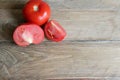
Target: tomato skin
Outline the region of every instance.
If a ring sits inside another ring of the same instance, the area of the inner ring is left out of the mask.
[[[40,44],[44,39],[44,33],[42,29],[37,25],[36,24],[26,23],[27,24],[23,24],[17,27],[14,32],[13,35],[13,39],[15,43],[19,46],[25,47],[31,44]]]
[[[39,25],[43,25],[46,21],[47,22],[50,17],[51,12],[50,7],[47,3],[41,0],[31,0],[27,3],[26,3],[25,7],[23,9],[23,15],[25,19],[29,22]]]
[[[53,41],[58,42],[62,41],[66,36],[67,34],[65,30],[63,28],[58,22],[54,20],[50,20],[45,26],[44,31],[46,35],[47,38]]]

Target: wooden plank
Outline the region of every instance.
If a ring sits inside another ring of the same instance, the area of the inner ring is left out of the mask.
[[[28,0],[0,0],[0,9],[22,9],[27,1],[30,1]]]
[[[68,36],[67,34],[66,40],[114,40],[119,41],[120,39],[120,33],[119,29],[120,21],[120,15],[119,11],[83,11],[65,10],[53,10],[52,12],[51,19],[54,19],[60,22],[63,27],[64,27],[67,32]],[[5,9],[0,9],[0,41],[12,40],[12,34],[16,26],[20,24],[25,22],[24,18],[22,16],[22,11],[19,9],[9,9],[3,10]]]
[[[48,79],[51,80],[119,80],[119,77],[115,77],[109,78],[108,77],[104,78],[97,77],[95,78],[79,78],[75,79],[77,78],[71,79]]]
[[[19,47],[11,43],[5,42],[7,43],[0,43],[0,60],[4,65],[0,70],[1,75],[6,78],[10,78],[13,80],[23,80],[27,79],[30,80],[49,79],[73,79],[71,78],[77,79],[86,77],[91,78],[97,78],[97,79],[106,77],[106,80],[115,80],[114,78],[118,79],[116,78],[119,77],[120,73],[120,63],[119,59],[120,61],[119,55],[120,57],[120,43],[91,43],[71,42],[67,42],[57,43],[45,42],[40,45],[35,45],[37,46],[32,45],[26,48]]]
[[[119,44],[120,38],[120,32],[119,27],[120,23],[120,14],[119,9],[120,1],[116,0],[90,0],[92,1],[86,0],[46,0],[50,5],[52,9],[52,14],[51,19],[54,19],[60,22],[66,30],[68,34],[64,42],[58,43],[44,42],[40,45],[36,46],[32,45],[26,48],[19,47],[16,45],[12,43],[9,42],[12,41],[12,34],[16,26],[20,24],[25,22],[25,20],[23,19],[21,10],[26,2],[28,1],[26,0],[0,0],[0,80],[42,80],[46,79],[57,80],[119,80],[120,70],[119,66],[120,62],[119,63],[120,49],[120,42]],[[100,43],[102,39],[103,43]],[[110,42],[111,43],[107,43],[105,42]]]
[[[48,3],[49,3],[52,9],[67,9],[82,10],[119,10],[120,1],[118,0],[90,0],[92,1],[86,0],[69,0],[71,1],[67,0],[44,0]],[[0,8],[5,9],[19,9],[23,8],[24,4],[29,0],[0,0]]]

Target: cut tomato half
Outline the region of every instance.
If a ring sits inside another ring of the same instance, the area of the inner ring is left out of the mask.
[[[16,44],[20,46],[27,46],[31,44],[40,44],[44,39],[44,32],[43,31],[38,25],[34,24],[24,24],[19,26],[18,26],[15,31],[13,35],[13,39]]]

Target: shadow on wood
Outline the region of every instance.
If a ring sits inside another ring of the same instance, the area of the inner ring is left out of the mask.
[[[5,10],[1,9],[0,15],[1,19],[0,26],[0,40],[3,41],[8,40],[12,40],[12,36],[14,31],[17,26],[25,22],[25,21],[22,15],[22,9],[18,9],[20,10],[16,9],[17,8],[15,7],[19,5],[18,4],[17,4],[15,5],[14,3],[13,7],[15,8],[14,10],[8,9]],[[20,5],[23,6],[23,4],[19,4]]]
[[[5,1],[7,0],[4,0],[0,1],[0,6],[1,4],[0,9],[21,9],[25,6],[23,5],[29,0],[13,0]]]
[[[2,24],[0,28],[3,28],[1,29],[0,30],[0,34],[1,32],[0,39],[2,36],[3,39],[8,40],[12,40],[12,36],[15,29],[15,25],[10,23],[5,23],[7,24]]]

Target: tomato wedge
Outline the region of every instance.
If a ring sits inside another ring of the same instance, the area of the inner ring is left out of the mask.
[[[38,25],[34,24],[28,24],[30,23],[26,24],[23,24],[17,27],[15,31],[14,30],[13,39],[14,41],[17,45],[22,46],[24,47],[29,45],[32,44],[40,44],[44,39],[44,32],[43,31]]]
[[[61,41],[65,38],[66,34],[66,32],[63,28],[58,22],[54,20],[50,20],[45,26],[45,29],[44,30],[47,38],[53,41],[57,42]]]

